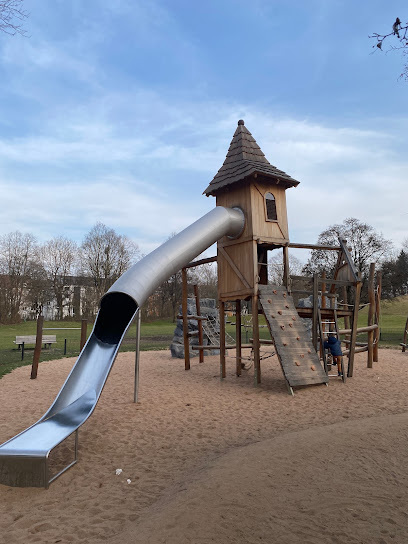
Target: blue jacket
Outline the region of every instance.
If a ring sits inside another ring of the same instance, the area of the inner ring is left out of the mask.
[[[333,336],[329,336],[328,341],[324,341],[324,348],[326,349],[330,349],[331,354],[334,356],[342,356],[341,346],[341,342],[336,338]]]

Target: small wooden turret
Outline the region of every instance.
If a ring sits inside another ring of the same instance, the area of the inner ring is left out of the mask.
[[[257,294],[257,284],[267,284],[267,250],[287,246],[289,239],[285,190],[297,186],[299,182],[269,163],[265,156],[242,120],[239,120],[224,163],[203,194],[216,196],[216,206],[237,207],[242,208],[246,219],[244,231],[237,239],[232,240],[227,237],[222,238],[218,243],[218,293],[220,301],[245,299]]]

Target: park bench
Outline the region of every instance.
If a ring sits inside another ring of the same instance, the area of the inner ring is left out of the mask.
[[[12,342],[18,345],[18,349],[20,349],[22,345],[33,344],[35,345],[36,341],[36,335],[29,335],[25,336],[16,336],[16,340]],[[45,348],[50,347],[50,345],[57,342],[56,337],[56,335],[43,335],[42,338],[42,343],[44,344]]]

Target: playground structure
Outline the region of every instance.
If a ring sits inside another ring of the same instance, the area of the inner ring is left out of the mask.
[[[20,487],[48,487],[50,483],[78,461],[78,429],[92,414],[110,372],[127,329],[136,317],[140,324],[140,307],[161,283],[181,269],[183,280],[182,310],[184,326],[185,368],[190,368],[187,322],[187,269],[200,263],[191,261],[217,241],[218,289],[220,320],[219,340],[221,379],[226,377],[225,304],[232,302],[236,309],[236,373],[242,372],[241,304],[243,300],[250,300],[252,309],[252,338],[249,344],[253,350],[255,384],[261,383],[260,348],[258,313],[263,311],[271,334],[270,344],[274,345],[289,391],[295,386],[328,383],[327,367],[324,351],[320,362],[318,341],[322,343],[329,330],[344,336],[348,345],[348,375],[352,376],[357,333],[357,319],[361,287],[361,281],[345,243],[341,240],[339,247],[322,247],[331,251],[338,251],[338,260],[334,279],[313,277],[312,281],[313,307],[300,309],[296,306],[292,284],[297,278],[290,278],[288,251],[290,247],[305,247],[311,249],[320,247],[289,243],[285,190],[300,183],[270,164],[243,122],[239,121],[224,163],[204,193],[216,197],[216,207],[210,212],[137,263],[121,276],[101,299],[100,308],[93,330],[67,379],[49,410],[38,422],[0,446],[0,483]],[[58,474],[50,475],[49,456],[58,445],[74,433],[75,437],[74,458]],[[268,252],[278,249],[283,251],[283,286],[268,286],[267,261]],[[378,323],[371,323],[365,329],[370,337],[364,349],[374,354],[374,333],[378,334]],[[341,309],[335,293],[338,288],[355,291],[351,308],[346,293]],[[312,319],[312,340],[301,320],[302,316]],[[372,300],[370,320],[374,321],[376,301]],[[346,328],[342,330],[337,327],[337,318],[343,318]],[[323,305],[326,296],[331,302],[328,308]],[[323,302],[319,306],[319,286]],[[198,304],[196,317],[200,320]]]
[[[261,345],[273,344],[281,366],[289,392],[293,394],[293,386],[328,383],[328,366],[323,344],[329,333],[334,334],[347,345],[344,354],[348,356],[347,376],[352,377],[354,369],[354,353],[367,350],[369,368],[378,358],[379,321],[381,287],[380,275],[375,286],[375,266],[371,265],[368,291],[370,303],[367,327],[358,328],[357,323],[362,283],[345,240],[339,240],[339,246],[290,243],[286,207],[286,189],[296,186],[300,183],[269,163],[243,121],[239,121],[223,165],[204,192],[208,196],[215,196],[217,206],[239,207],[245,214],[245,226],[241,236],[234,239],[224,237],[217,241],[217,256],[190,263],[182,271],[183,291],[182,306],[183,310],[185,369],[190,369],[188,319],[203,320],[202,316],[187,316],[187,272],[189,268],[210,262],[218,262],[218,292],[221,330],[218,344],[212,346],[220,350],[220,377],[226,378],[226,349],[236,349],[236,375],[242,374],[242,348],[252,347],[255,385],[261,383]],[[289,269],[289,248],[338,252],[333,278],[290,276]],[[283,272],[282,287],[268,285],[268,251],[282,250]],[[243,344],[241,330],[241,309],[243,300],[252,302],[252,336],[250,344]],[[228,345],[225,341],[225,307],[226,303],[235,305],[236,325],[236,342]],[[260,340],[258,313],[264,313],[271,336],[271,340]],[[295,304],[299,294],[311,296],[311,307],[305,308]],[[311,341],[307,336],[301,318],[311,320]],[[192,348],[200,351],[200,363],[208,346],[199,345]],[[357,342],[357,334],[368,333],[367,342]],[[344,328],[340,330],[339,321],[344,321]],[[300,282],[301,289],[295,287]],[[344,370],[342,378],[347,378]]]

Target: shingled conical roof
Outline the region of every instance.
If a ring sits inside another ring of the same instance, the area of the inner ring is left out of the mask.
[[[250,132],[245,126],[243,120],[239,120],[225,160],[222,166],[218,172],[204,192],[207,196],[214,195],[221,189],[241,181],[255,173],[266,177],[273,178],[280,181],[287,187],[297,186],[299,182],[281,170],[270,164],[263,153]]]

